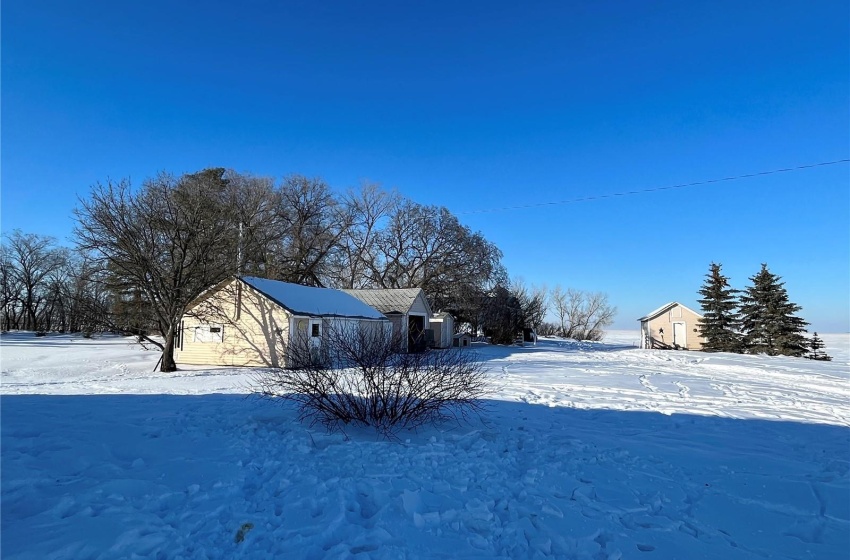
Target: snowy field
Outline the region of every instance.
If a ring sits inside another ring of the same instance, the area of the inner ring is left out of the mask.
[[[386,441],[363,429],[333,435],[297,423],[290,408],[246,397],[250,369],[192,367],[168,375],[152,371],[159,355],[118,337],[97,339],[12,333],[0,338],[1,550],[3,559],[245,558],[413,558],[724,559],[837,559],[850,557],[850,335],[823,335],[832,363],[777,357],[638,350],[636,332],[612,332],[605,344],[542,340],[536,348],[475,347],[494,377],[483,418],[470,426],[446,425],[403,434],[398,442]]]

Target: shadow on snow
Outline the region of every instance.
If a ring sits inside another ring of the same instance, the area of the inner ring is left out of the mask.
[[[191,395],[3,396],[0,400],[2,431],[2,538],[5,557],[37,557],[46,550],[73,557],[119,557],[132,553],[193,554],[206,545],[223,557],[258,557],[286,553],[343,556],[371,550],[374,557],[473,555],[530,555],[538,544],[544,553],[584,546],[641,552],[657,549],[662,557],[710,558],[722,551],[731,559],[781,552],[791,557],[812,549],[825,558],[847,550],[849,544],[847,507],[850,430],[841,426],[630,411],[584,410],[488,400],[483,417],[468,425],[447,424],[399,434],[399,442],[384,440],[368,429],[348,429],[348,437],[299,424],[291,407],[236,395]],[[232,533],[246,520],[254,524],[253,545],[235,546]],[[523,525],[523,516],[536,516],[538,521]]]

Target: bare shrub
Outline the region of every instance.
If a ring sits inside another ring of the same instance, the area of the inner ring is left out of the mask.
[[[374,427],[389,437],[400,430],[451,419],[460,421],[480,412],[480,401],[487,392],[488,382],[486,370],[471,352],[458,349],[405,354],[395,352],[397,346],[379,329],[326,327],[320,350],[309,339],[293,341],[287,349],[288,368],[264,370],[253,377],[252,389],[265,398],[281,398],[297,404],[300,420],[321,424],[331,431],[344,429],[348,424]]]

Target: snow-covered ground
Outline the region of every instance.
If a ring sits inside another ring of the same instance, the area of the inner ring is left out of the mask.
[[[636,332],[614,332],[601,344],[543,339],[536,348],[476,347],[494,377],[485,415],[471,426],[448,425],[402,434],[400,442],[387,441],[366,430],[350,430],[347,437],[298,424],[291,408],[246,397],[250,369],[191,367],[169,374],[152,371],[159,354],[141,349],[129,339],[9,334],[0,338],[1,552],[3,558],[501,558],[655,559],[850,558],[850,335],[824,335],[833,363],[775,357],[638,350]]]

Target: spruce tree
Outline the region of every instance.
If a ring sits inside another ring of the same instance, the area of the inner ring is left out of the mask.
[[[775,355],[803,356],[807,349],[807,341],[804,335],[806,322],[794,314],[802,308],[790,302],[783,283],[780,278],[769,271],[766,264],[762,264],[761,271],[749,279],[753,284],[746,289],[741,297],[741,306],[743,341],[746,351],[753,354],[764,353]]]
[[[737,332],[739,321],[737,295],[739,291],[734,289],[729,286],[728,278],[721,274],[721,264],[711,263],[705,282],[699,292],[703,297],[698,300],[702,308],[704,316],[699,322],[700,335],[705,339],[701,346],[704,351],[717,351],[740,352],[740,338]]]
[[[814,332],[813,336],[809,341],[808,348],[809,346],[810,351],[805,357],[810,359],[822,361],[831,361],[832,357],[821,351],[825,346],[823,340],[819,338],[817,332]]]

